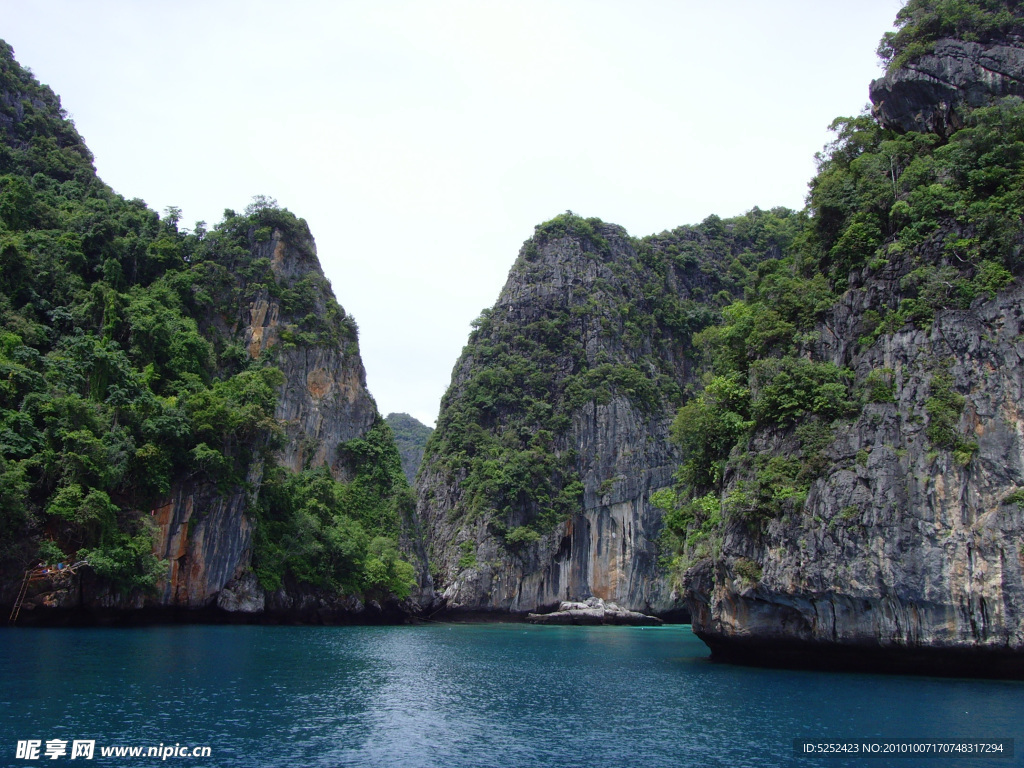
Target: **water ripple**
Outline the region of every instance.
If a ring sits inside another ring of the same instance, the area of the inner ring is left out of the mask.
[[[706,649],[687,628],[537,627],[517,625],[431,625],[418,627],[161,627],[141,629],[17,629],[0,634],[1,721],[10,751],[18,738],[94,738],[98,744],[187,744],[212,746],[215,766],[487,766],[616,767],[818,765],[792,757],[792,739],[949,737],[1014,738],[1024,750],[1024,685],[1016,683],[757,670],[708,663]],[[991,760],[944,760],[933,763],[944,766],[994,765]],[[829,768],[858,763],[832,760]]]

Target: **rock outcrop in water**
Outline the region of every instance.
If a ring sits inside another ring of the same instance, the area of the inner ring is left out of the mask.
[[[866,668],[996,675],[1024,675],[1024,512],[1020,501],[1024,480],[1024,423],[1019,406],[1024,396],[1023,290],[1017,287],[967,310],[940,312],[929,329],[902,329],[858,354],[837,339],[817,350],[823,357],[850,365],[862,381],[874,371],[891,371],[894,396],[888,401],[867,404],[857,419],[841,426],[825,453],[830,465],[812,485],[802,511],[768,522],[756,537],[739,522],[726,526],[718,558],[705,560],[690,572],[687,592],[695,631],[722,657],[765,663],[849,662]],[[935,447],[926,430],[936,417],[929,406],[940,391],[962,393],[962,408],[955,425],[970,442],[970,457]],[[854,331],[865,294],[853,290],[831,315],[832,329]],[[787,435],[763,433],[754,437],[753,451],[784,453]],[[753,579],[741,566],[756,563]],[[743,480],[737,474],[726,495]]]
[[[599,598],[592,597],[582,602],[562,601],[554,612],[540,614],[534,613],[527,614],[526,621],[534,624],[557,625],[581,625],[585,626],[600,625],[653,626],[663,624],[661,619],[634,611],[624,609],[612,602],[606,602]]]

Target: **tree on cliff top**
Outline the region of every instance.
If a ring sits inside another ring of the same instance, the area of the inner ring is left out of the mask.
[[[935,42],[943,38],[954,38],[971,42],[985,43],[1024,33],[1024,3],[1019,0],[910,0],[897,14],[895,25],[898,31],[885,34],[876,52],[891,71],[933,51]]]

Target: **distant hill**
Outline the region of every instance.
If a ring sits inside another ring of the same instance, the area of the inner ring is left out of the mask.
[[[399,451],[403,472],[411,485],[414,481],[423,457],[426,443],[433,430],[408,414],[402,413],[391,413],[385,419],[392,431]]]

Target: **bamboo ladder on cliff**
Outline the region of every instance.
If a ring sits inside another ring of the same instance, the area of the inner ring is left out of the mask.
[[[8,624],[13,626],[16,622],[26,595],[29,582],[34,569],[31,568],[26,571],[9,618]]]

